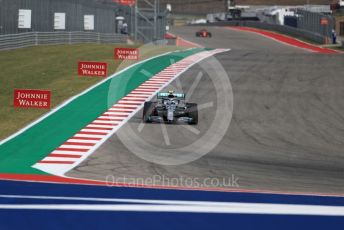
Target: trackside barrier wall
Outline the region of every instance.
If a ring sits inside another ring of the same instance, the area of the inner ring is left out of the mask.
[[[116,3],[112,0],[0,0],[0,35],[37,32],[68,32],[79,31],[101,33],[119,33],[121,28],[121,18],[123,17],[128,26],[128,33],[133,38],[136,30],[135,17],[135,8]],[[154,17],[152,13],[148,13],[143,16],[138,14],[137,25],[143,28],[138,36],[138,40],[145,43],[157,40],[163,39],[166,29],[166,13],[159,13],[155,30],[154,28]],[[19,10],[31,10],[31,27],[19,28]],[[92,15],[94,19],[93,24],[93,28],[86,28],[85,15]],[[55,25],[62,20],[54,16],[57,13],[65,15],[64,29]],[[143,0],[138,1],[143,2]]]
[[[94,29],[90,32],[111,33],[115,33],[118,31],[116,19],[117,16],[124,16],[129,26],[131,25],[131,12],[129,7],[118,4],[114,2],[90,0],[0,0],[0,34],[9,34],[29,32],[54,32],[54,13],[65,13],[65,29],[60,31],[84,31],[84,15],[94,15]],[[19,9],[24,9],[31,10],[31,28],[28,29],[18,28]]]
[[[335,19],[333,16],[315,12],[305,11],[307,10],[298,9],[296,12],[297,16],[298,14],[297,21],[297,27],[302,30],[309,31],[314,33],[324,35],[322,36],[330,38],[332,33],[332,29],[336,28],[335,27]],[[321,23],[324,22],[326,23]]]
[[[290,36],[302,38],[311,41],[321,44],[325,43],[328,41],[328,37],[324,36],[324,35],[309,31],[292,27],[274,24],[265,23],[256,21],[228,21],[224,22],[217,22],[209,24],[207,25],[218,26],[238,26],[251,27],[261,29],[274,31],[290,35]]]
[[[0,50],[5,50],[21,48],[40,45],[57,44],[65,44],[88,43],[108,44],[121,43],[127,43],[128,37],[124,35],[118,34],[111,34],[88,32],[84,32],[34,32],[15,34],[4,35],[0,35]]]

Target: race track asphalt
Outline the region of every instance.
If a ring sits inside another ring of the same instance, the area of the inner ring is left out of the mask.
[[[215,56],[217,60],[208,59],[193,67],[186,72],[168,88],[186,92],[194,92],[190,96],[190,102],[197,102],[200,106],[199,124],[195,126],[149,124],[141,125],[141,111],[103,145],[87,160],[66,175],[72,177],[101,180],[111,177],[129,182],[144,180],[145,184],[152,184],[151,178],[166,178],[164,185],[197,186],[195,182],[203,182],[207,178],[217,178],[211,183],[207,180],[206,186],[225,187],[231,189],[266,190],[288,192],[344,194],[344,55],[334,55],[316,54],[282,44],[255,34],[212,27],[208,29],[213,33],[212,39],[196,38],[195,33],[201,27],[176,27],[171,32],[184,38],[210,48],[228,48],[232,50]],[[197,158],[198,148],[194,154],[185,152],[185,147],[207,135],[220,138],[205,138],[204,145],[217,145],[207,154],[189,162],[182,156],[191,154],[190,159]],[[234,100],[225,101],[230,108],[233,104],[233,119],[221,103],[221,96],[227,93]],[[219,122],[219,117],[222,122],[230,121],[230,128],[219,131],[211,130],[212,125]],[[231,87],[224,86],[221,90],[215,76],[225,76],[230,79]],[[136,143],[142,152],[134,154],[130,143]],[[228,184],[220,184],[224,177],[227,183],[229,178],[236,180],[230,188]],[[170,179],[184,177],[181,182],[168,183]],[[145,160],[146,159],[158,159],[159,164]],[[182,162],[173,161],[174,157]],[[221,131],[225,131],[223,137]]]

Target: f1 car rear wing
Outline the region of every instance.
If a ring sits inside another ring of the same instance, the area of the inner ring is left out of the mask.
[[[173,93],[173,95],[175,99],[184,100],[185,98],[185,94],[183,93]],[[169,98],[169,95],[171,94],[167,93],[158,93],[157,96],[158,99],[165,99]]]

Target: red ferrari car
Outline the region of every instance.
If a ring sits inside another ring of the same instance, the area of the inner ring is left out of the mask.
[[[212,34],[208,31],[206,29],[202,29],[204,30],[201,30],[197,32],[196,33],[196,37],[211,38],[212,36]]]

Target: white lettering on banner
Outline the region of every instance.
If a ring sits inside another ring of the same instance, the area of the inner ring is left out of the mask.
[[[44,107],[48,106],[47,102],[37,101],[31,101],[23,100],[19,100],[19,105],[22,106],[38,107]]]
[[[81,67],[82,69],[86,68],[84,69],[94,69],[101,70],[105,70],[105,65],[101,65],[89,64],[82,64]]]
[[[46,94],[38,94],[22,93],[18,92],[17,98],[15,99],[37,99],[46,100],[48,99],[48,95]]]

